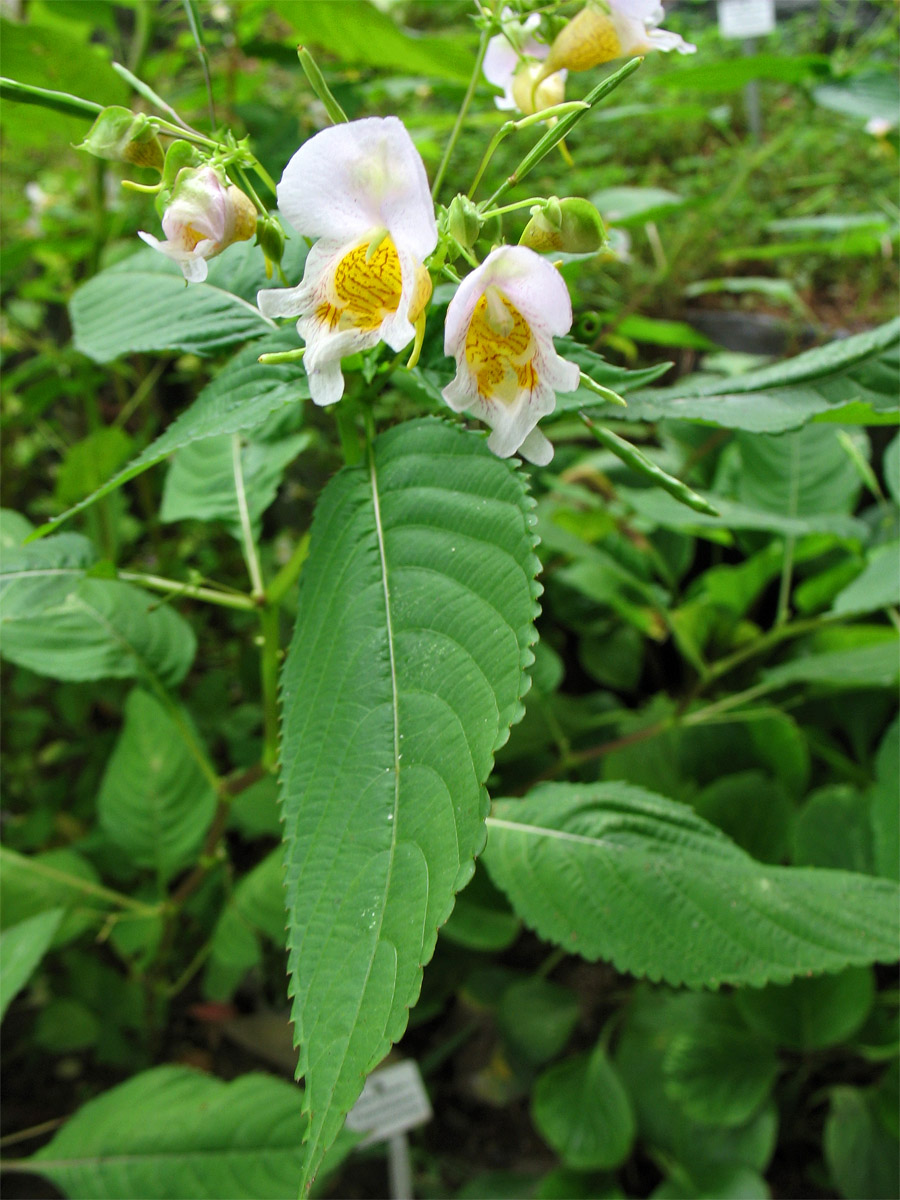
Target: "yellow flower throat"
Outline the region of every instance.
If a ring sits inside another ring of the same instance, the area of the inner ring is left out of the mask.
[[[465,358],[476,379],[479,393],[483,398],[512,404],[521,391],[533,391],[537,385],[538,379],[534,366],[534,338],[525,317],[493,285],[489,285],[475,306],[465,340]]]
[[[382,322],[399,308],[402,289],[402,273],[400,259],[393,240],[385,234],[377,245],[374,238],[356,246],[337,263],[332,281],[333,301],[324,301],[316,308],[316,317],[331,329],[357,329],[366,332],[378,329]],[[410,322],[415,323],[430,299],[432,286],[428,271],[421,265],[417,271],[416,287],[408,315]]]

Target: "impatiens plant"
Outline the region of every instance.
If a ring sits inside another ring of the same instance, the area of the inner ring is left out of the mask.
[[[152,114],[7,80],[5,96],[95,121],[80,149],[154,174],[125,184],[155,204],[162,231],[80,284],[69,304],[76,351],[96,365],[136,356],[119,381],[124,417],[93,427],[80,490],[59,474],[55,513],[37,527],[16,512],[3,516],[2,652],[9,663],[67,687],[114,686],[122,725],[97,778],[96,831],[85,837],[75,816],[50,823],[60,840],[40,852],[33,832],[3,852],[9,901],[3,1004],[59,949],[75,992],[90,974],[74,947],[92,929],[140,987],[143,1007],[126,1029],[157,1028],[174,997],[196,988],[190,1017],[233,1031],[238,991],[277,954],[278,1004],[290,998],[298,1087],[255,1073],[226,1083],[171,1061],[148,1039],[137,1076],[87,1103],[42,1149],[11,1166],[43,1174],[70,1197],[277,1197],[310,1190],[359,1140],[344,1124],[374,1068],[452,986],[428,963],[448,945],[447,978],[466,953],[507,949],[525,926],[549,951],[533,978],[516,979],[516,960],[464,976],[472,1010],[496,1014],[502,1066],[477,1078],[477,1096],[533,1094],[532,1123],[562,1164],[535,1195],[620,1195],[610,1177],[644,1137],[664,1195],[764,1195],[780,1049],[821,1048],[857,1032],[873,1064],[883,1060],[891,1033],[875,1019],[872,965],[892,960],[897,946],[896,822],[889,792],[897,730],[877,697],[840,745],[821,752],[854,782],[854,794],[816,794],[795,822],[788,811],[810,782],[810,751],[793,716],[774,707],[772,696],[896,684],[894,517],[852,514],[863,483],[889,505],[852,425],[881,422],[897,326],[866,332],[734,378],[711,374],[664,389],[650,387],[671,364],[631,370],[604,360],[585,317],[580,270],[600,270],[608,238],[598,207],[561,167],[602,103],[635,73],[650,50],[693,52],[651,0],[476,4],[463,98],[442,145],[389,111],[350,120],[305,45],[299,58],[312,92],[303,143],[280,128],[275,182],[251,141],[215,124],[199,132],[130,70],[117,68]],[[568,955],[649,981],[602,1031],[549,976]],[[168,365],[149,356],[172,352],[175,379],[229,350],[188,405],[162,404],[143,445],[122,431]],[[835,1178],[848,1173],[837,1122],[849,1110],[874,1139],[886,1100],[873,1073],[832,1098]],[[137,550],[117,489],[170,460],[157,513],[147,478],[137,484],[153,537]],[[816,816],[865,828],[856,859],[822,860]],[[79,998],[41,1036],[70,1051],[91,1035]],[[195,527],[220,525],[237,545],[221,580]],[[634,698],[644,669],[668,676],[652,712]],[[301,455],[305,473],[282,491],[304,527],[272,507],[289,464]],[[777,614],[766,628],[753,605],[775,580]],[[737,1184],[717,1157],[718,1136],[734,1138]],[[90,987],[112,997],[121,978],[104,963]],[[322,6],[281,5],[288,19],[326,20]],[[749,557],[735,578],[722,558],[740,542]],[[359,15],[403,37],[372,7],[353,4]],[[406,39],[403,52],[434,56],[429,40]],[[729,698],[716,689],[734,671],[746,682]],[[897,441],[884,480],[897,499]],[[195,6],[185,0],[189,23],[206,64]],[[726,751],[708,751],[718,727],[730,730]],[[848,758],[860,746],[871,759],[870,776]],[[564,99],[581,71],[591,71],[579,98]],[[851,1016],[830,1029],[829,1002]],[[541,640],[542,554],[548,589]],[[523,114],[500,125],[494,107]]]

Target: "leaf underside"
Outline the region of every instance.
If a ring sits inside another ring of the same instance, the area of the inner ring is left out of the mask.
[[[757,862],[689,807],[622,783],[544,785],[522,799],[495,802],[484,861],[495,884],[507,894],[517,912],[540,936],[590,960],[608,959],[620,970],[677,985],[715,988],[722,984],[762,986],[804,974],[839,970],[850,965],[895,960],[898,935],[898,889],[890,881],[838,870],[775,866]]]
[[[292,1012],[311,1122],[303,1184],[307,1187],[371,1070],[401,1035],[421,986],[421,971],[483,844],[487,798],[484,788],[494,754],[522,710],[538,589],[529,499],[521,476],[487,451],[483,438],[432,419],[402,425],[377,438],[368,464],[339,472],[318,503],[301,590],[296,631],[283,673],[283,784]]]

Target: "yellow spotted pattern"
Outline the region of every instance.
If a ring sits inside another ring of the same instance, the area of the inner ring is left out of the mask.
[[[401,298],[402,277],[399,257],[392,239],[386,236],[367,262],[368,242],[359,244],[340,260],[335,269],[332,285],[337,303],[322,302],[315,314],[331,328],[355,328],[367,331],[377,329],[386,317],[397,310]]]
[[[498,323],[491,319],[487,297],[482,295],[475,306],[465,340],[465,359],[476,378],[479,394],[485,399],[511,404],[522,390],[533,391],[539,380],[534,365],[534,338],[525,317],[504,297],[500,298],[511,319],[511,325],[506,332],[498,328]]]
[[[560,32],[553,44],[543,70],[544,76],[564,68],[573,71],[583,71],[614,60],[622,55],[621,43],[612,16],[590,5],[579,12]]]

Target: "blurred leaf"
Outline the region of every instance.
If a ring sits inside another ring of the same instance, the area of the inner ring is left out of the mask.
[[[774,53],[760,53],[736,58],[725,58],[697,66],[685,67],[656,77],[656,82],[665,87],[715,93],[737,91],[753,80],[767,79],[790,83],[803,83],[812,77],[828,75],[831,62],[826,54],[801,54],[781,55]]]
[[[651,1200],[767,1200],[771,1195],[768,1185],[761,1175],[747,1166],[721,1166],[705,1172],[702,1185],[693,1187],[683,1178],[666,1180],[650,1193]]]
[[[900,604],[900,541],[893,541],[874,548],[868,554],[866,567],[847,587],[842,590],[832,604],[831,611],[845,615],[856,615]]]
[[[33,528],[32,524],[21,514],[11,509],[3,508],[0,511],[0,548],[5,552],[14,548],[19,548]]]
[[[567,1166],[581,1170],[614,1168],[624,1162],[630,1154],[635,1135],[635,1122],[627,1094],[602,1045],[598,1044],[591,1053],[568,1058],[550,1067],[537,1079],[532,1096],[532,1118],[540,1134],[556,1151]]]
[[[859,475],[837,436],[837,431],[826,425],[812,425],[803,429],[777,435],[749,435],[740,431],[736,436],[741,461],[738,500],[750,506],[792,518],[825,513],[848,514],[855,506],[861,487]]]
[[[160,521],[169,522],[190,519],[221,521],[233,536],[241,538],[241,524],[235,468],[234,439],[239,438],[242,481],[251,527],[258,531],[262,515],[274,500],[287,465],[308,447],[313,435],[307,430],[275,441],[244,440],[237,434],[206,438],[181,448],[173,456],[166,478],[160,514]]]
[[[114,425],[97,429],[86,437],[67,449],[57,475],[54,491],[56,499],[62,504],[74,504],[103,484],[112,476],[132,452],[133,440],[127,433]]]
[[[813,866],[871,873],[873,869],[873,853],[870,820],[870,804],[858,791],[845,785],[828,785],[812,793],[797,817],[793,834],[793,862],[800,866]]]
[[[300,6],[292,0],[272,0],[270,7],[290,25],[302,43],[335,53],[343,64],[363,64],[387,71],[396,70],[405,75],[432,75],[465,83],[470,75],[474,45],[471,38],[447,33],[441,36],[425,36],[402,31],[386,13],[379,11],[366,0],[343,0],[339,9],[329,0],[305,0]]]
[[[882,1126],[873,1110],[872,1089],[864,1090],[848,1086],[832,1088],[830,1095],[830,1107],[824,1130],[824,1154],[833,1182],[840,1194],[848,1200],[893,1200],[900,1190],[900,1143]]]
[[[841,689],[889,687],[900,677],[900,665],[897,661],[897,639],[887,631],[883,640],[845,650],[800,655],[764,672],[762,678],[768,691],[797,683],[808,683]]]
[[[81,855],[69,848],[52,849],[32,856],[24,856],[4,848],[2,857],[3,867],[0,877],[0,910],[4,930],[50,910],[64,909],[66,914],[52,939],[51,946],[64,945],[95,924],[98,916],[103,916],[109,906],[108,901],[80,885],[99,885],[99,877],[93,866]]]
[[[511,910],[504,894],[496,889],[483,869],[477,871],[467,886],[457,897],[454,909],[448,921],[441,929],[441,936],[457,944],[474,950],[487,951],[499,951],[507,948],[514,943],[520,933],[520,923],[518,918]]]
[[[25,546],[17,546],[4,551],[0,575],[1,627],[5,633],[6,622],[32,618],[46,610],[64,604],[68,596],[85,576],[85,572],[96,561],[96,553],[91,542],[80,534],[65,533]]]
[[[231,802],[229,814],[229,828],[234,828],[247,838],[280,837],[282,831],[277,800],[278,784],[273,776],[268,775],[239,793]]]
[[[542,1064],[559,1055],[565,1047],[577,1024],[580,1010],[577,998],[571,990],[538,976],[514,982],[503,994],[497,1013],[497,1026],[505,1040],[517,1057],[532,1065]]]
[[[793,811],[793,807],[783,788],[760,771],[752,770],[723,776],[705,788],[693,803],[699,815],[719,828],[752,857],[762,862],[779,863],[784,859]],[[816,865],[847,866],[837,863]]]
[[[744,989],[735,993],[735,1002],[748,1024],[763,1037],[769,1038],[779,1046],[806,1052],[837,1045],[848,1040],[859,1030],[872,1007],[875,993],[873,973],[869,967],[851,967],[839,973],[795,979],[785,986],[771,984],[762,990]]]
[[[523,800],[496,801],[489,819],[489,838],[483,857],[495,883],[507,893],[516,911],[540,936],[590,960],[602,958],[624,971],[691,987],[715,987],[723,983],[759,985],[813,971],[836,970],[850,964],[893,960],[898,932],[897,890],[880,879],[843,872],[769,866],[757,863],[686,806],[622,783],[578,785],[550,784],[536,788]],[[784,927],[783,912],[792,912],[790,928]]]
[[[227,1196],[251,1195],[260,1200],[280,1200],[296,1191],[306,1120],[302,1113],[302,1093],[294,1084],[253,1072],[228,1083],[181,1066],[162,1066],[143,1072],[84,1104],[43,1149],[16,1165],[54,1181],[73,1200],[119,1200],[127,1196],[161,1200],[177,1195],[185,1200],[219,1200]],[[336,1166],[356,1139],[342,1134],[325,1169]]]
[[[884,453],[883,464],[884,476],[888,491],[895,502],[900,506],[900,434],[891,441]]]
[[[83,501],[39,528],[38,534],[46,534],[78,512],[140,474],[172,453],[195,442],[253,429],[263,424],[275,412],[308,398],[308,384],[303,369],[292,364],[263,366],[257,361],[260,354],[296,348],[296,337],[292,331],[274,334],[243,349],[228,362],[216,378],[204,387],[193,403],[126,468]]]
[[[100,1032],[100,1024],[96,1015],[85,1005],[79,1001],[68,997],[55,998],[41,1010],[36,1021],[33,1034],[36,1045],[51,1055],[60,1055],[74,1053],[88,1049],[96,1043]]]
[[[53,908],[36,914],[4,930],[0,937],[0,1020],[4,1016],[13,998],[26,984],[39,963],[49,948],[64,915],[63,908]]]
[[[671,191],[656,187],[636,187],[621,186],[602,189],[591,194],[590,201],[600,212],[607,223],[623,226],[654,221],[665,214],[683,207],[687,202],[685,198]]]
[[[870,791],[871,819],[875,866],[879,874],[895,880],[900,878],[900,806],[898,802],[898,781],[900,777],[900,718],[896,718],[884,735],[876,756],[876,782]]]
[[[154,869],[160,884],[167,882],[177,871],[192,863],[215,812],[216,796],[171,716],[154,697],[139,688],[130,691],[125,707],[123,728],[106,768],[96,804],[100,825],[136,866]]]
[[[577,1172],[564,1167],[557,1167],[545,1175],[540,1181],[534,1194],[535,1200],[625,1200],[625,1195],[613,1176],[604,1176],[593,1173]]]
[[[743,1125],[756,1113],[768,1096],[778,1072],[778,1061],[773,1045],[752,1037],[730,998],[720,995],[703,995],[691,1015],[691,1021],[669,1042],[664,1062],[666,1092],[692,1120],[711,1126],[728,1127]]]
[[[900,91],[895,73],[890,71],[873,72],[867,73],[858,72],[839,82],[818,87],[813,92],[814,99],[821,106],[862,122],[874,119],[885,121],[891,126],[897,127],[900,104]]]

